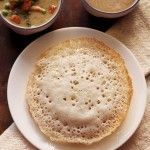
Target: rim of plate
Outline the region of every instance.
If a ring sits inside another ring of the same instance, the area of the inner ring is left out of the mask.
[[[66,27],[68,28],[63,28],[55,30],[44,35],[40,37],[27,46],[21,53],[17,58],[11,69],[10,74],[8,79],[7,92],[7,96],[9,109],[13,119],[17,127],[24,137],[37,148],[42,149],[41,145],[38,144],[40,143],[35,143],[32,139],[24,129],[23,130],[19,122],[23,119],[21,118],[17,118],[17,115],[13,107],[14,107],[14,102],[11,94],[13,89],[12,84],[14,79],[15,79],[14,75],[16,70],[15,69],[22,56],[25,55],[27,50],[30,49],[36,45],[40,41],[42,41],[47,38],[52,38],[54,35],[58,37],[58,35],[62,32],[66,32],[70,33],[73,32],[75,37],[76,36],[81,37],[80,35],[76,35],[76,32],[82,31],[82,37],[96,37],[100,36],[100,39],[105,43],[102,38],[103,35],[104,39],[106,38],[110,41],[108,42],[112,41],[126,51],[125,53],[128,53],[129,56],[132,57],[132,62],[133,60],[137,68],[138,74],[139,72],[138,77],[140,77],[141,82],[142,86],[141,84],[140,86],[142,90],[142,103],[143,105],[139,108],[141,108],[139,114],[138,118],[137,119],[135,123],[134,121],[134,127],[132,127],[132,130],[125,135],[123,139],[119,140],[119,143],[114,145],[112,148],[112,149],[116,149],[118,148],[126,142],[133,134],[139,125],[143,117],[146,105],[147,97],[147,87],[144,75],[140,66],[137,60],[130,50],[122,43],[120,41],[109,35],[100,31],[94,29],[81,27]],[[56,43],[57,43],[60,41],[58,40]]]

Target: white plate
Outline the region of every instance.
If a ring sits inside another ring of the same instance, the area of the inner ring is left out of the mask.
[[[104,33],[92,29],[76,27],[70,28],[65,28],[54,31],[47,34],[43,36],[36,40],[27,47],[19,56],[13,66],[9,77],[7,94],[8,98],[8,102],[11,114],[18,128],[25,137],[28,140],[35,146],[41,150],[112,150],[117,148],[127,141],[137,128],[143,116],[146,104],[146,84],[145,79],[138,62],[130,51],[121,43],[117,40],[110,36]],[[27,104],[25,100],[25,94],[28,77],[32,70],[37,58],[41,53],[43,51],[50,45],[54,45],[61,41],[73,38],[82,37],[94,37],[102,41],[120,53],[124,60],[129,73],[132,79],[133,85],[133,89],[134,91],[129,110],[126,118],[123,123],[116,132],[109,136],[105,138],[100,142],[89,146],[71,144],[71,145],[58,144],[50,141],[43,135],[35,124],[30,115],[27,108]]]

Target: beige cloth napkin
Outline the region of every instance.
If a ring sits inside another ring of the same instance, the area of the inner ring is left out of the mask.
[[[138,7],[131,13],[127,16],[119,20],[120,21],[107,31],[107,33],[117,38],[125,44],[135,55],[139,61],[142,67],[144,73],[147,75],[150,73],[150,20],[150,1],[148,0],[141,0],[139,7]],[[118,149],[121,150],[150,150],[150,76],[147,80],[149,84],[149,91],[148,102],[145,114],[141,124],[135,133],[123,146]],[[35,148],[25,139],[24,138],[18,130],[14,123],[0,136],[0,150],[33,150],[37,149]]]
[[[134,12],[123,18],[119,20],[120,21],[107,31],[107,33],[115,37],[124,43],[133,53],[136,57],[140,63],[145,75],[148,75],[146,74],[150,73],[150,1],[148,0],[141,0],[140,4],[139,5],[134,11]]]

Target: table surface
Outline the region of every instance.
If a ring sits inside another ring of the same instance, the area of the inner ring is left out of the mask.
[[[34,40],[40,36],[46,33],[59,28],[75,26],[90,27],[101,31],[105,31],[113,25],[117,20],[118,19],[109,19],[97,18],[93,16],[86,12],[86,11],[83,7],[80,0],[64,0],[63,6],[60,14],[56,22],[50,27],[44,31],[40,33],[33,35],[29,36],[25,36],[19,35],[15,33],[4,25],[2,21],[0,23],[0,134],[13,122],[10,114],[9,111],[7,103],[7,84],[9,73],[14,62],[17,57],[26,46]]]

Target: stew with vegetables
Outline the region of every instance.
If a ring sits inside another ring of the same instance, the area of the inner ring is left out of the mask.
[[[42,24],[46,22],[52,17],[56,10],[58,5],[59,0],[0,0],[0,7],[2,15],[6,17],[7,19],[13,23],[23,27],[28,27],[37,26]]]

